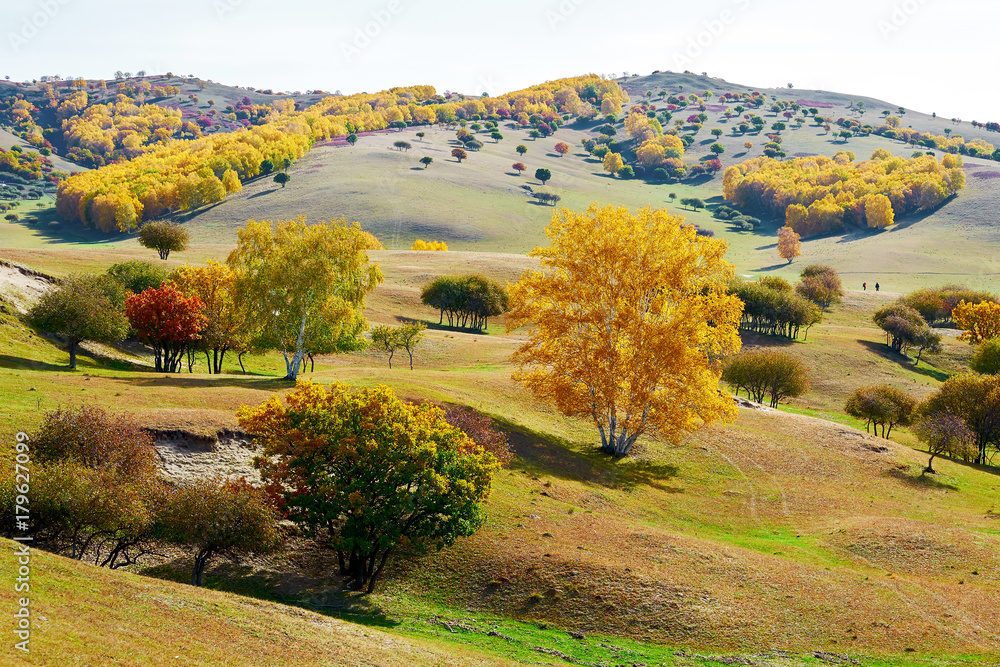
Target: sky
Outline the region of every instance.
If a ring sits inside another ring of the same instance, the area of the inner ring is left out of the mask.
[[[566,76],[688,70],[755,87],[793,86],[876,98],[917,111],[966,120],[1000,121],[1000,91],[992,77],[1000,68],[1000,51],[991,32],[1000,24],[1000,4],[994,0],[711,0],[700,2],[577,0],[508,0],[486,3],[429,0],[359,0],[350,3],[314,0],[173,0],[169,3],[110,0],[4,0],[0,6],[0,75],[20,81],[51,75],[112,78],[116,71],[187,74],[227,84],[286,91],[373,92],[394,86],[429,84],[440,90],[493,95]]]

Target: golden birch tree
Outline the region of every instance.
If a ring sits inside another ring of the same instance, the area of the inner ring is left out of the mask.
[[[261,346],[281,350],[286,363],[287,379],[296,379],[304,357],[310,353],[325,353],[355,349],[362,345],[360,336],[366,325],[363,314],[365,295],[384,279],[378,264],[370,265],[367,252],[372,247],[371,236],[362,231],[358,223],[348,223],[344,218],[307,225],[303,215],[296,219],[276,222],[250,220],[238,233],[238,244],[226,261],[237,274],[235,289],[236,299],[249,299],[259,320]]]
[[[590,417],[601,435],[601,450],[620,458],[628,455],[637,438],[646,433],[671,438],[704,422],[736,416],[731,397],[718,391],[722,359],[740,350],[738,331],[743,302],[727,293],[726,283],[734,274],[732,265],[725,261],[726,242],[697,235],[694,227],[660,209],[645,208],[634,214],[625,207],[593,205],[585,212],[559,211],[546,231],[552,245],[531,251],[531,256],[540,258],[542,270],[526,272],[510,289],[511,309],[508,315],[508,330],[531,324],[528,340],[514,353],[515,375],[538,398],[553,402],[563,414]]]
[[[787,225],[778,229],[778,252],[780,257],[786,260],[790,264],[795,257],[801,255],[801,246],[800,235]]]

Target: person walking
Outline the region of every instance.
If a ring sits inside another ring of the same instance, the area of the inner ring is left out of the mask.
[[[880,288],[880,287],[879,283],[876,283],[875,286],[876,292],[878,292]]]
[[[864,282],[863,285],[863,291],[866,291],[866,282]]]

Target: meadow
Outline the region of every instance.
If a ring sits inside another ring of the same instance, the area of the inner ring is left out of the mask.
[[[242,192],[183,219],[193,245],[162,264],[172,267],[225,258],[246,219],[357,219],[388,248],[370,253],[387,278],[369,297],[366,314],[373,325],[417,318],[430,324],[411,371],[371,351],[318,358],[310,378],[367,386],[386,383],[407,399],[466,405],[493,417],[508,435],[517,458],[496,476],[484,529],[440,553],[393,561],[381,593],[363,597],[344,592],[331,575],[330,554],[295,539],[288,552],[235,565],[221,562],[207,573],[207,591],[183,586],[188,563],[173,551],[131,573],[110,572],[38,553],[39,659],[140,664],[152,646],[169,646],[158,664],[512,664],[819,665],[986,665],[1000,656],[1000,508],[996,470],[947,460],[936,462],[937,476],[920,474],[927,458],[908,429],[894,431],[891,441],[871,436],[842,407],[857,386],[885,381],[922,398],[966,365],[971,348],[946,331],[944,353],[913,362],[891,354],[870,315],[878,308],[913,288],[955,282],[992,289],[997,285],[996,180],[972,178],[957,198],[937,211],[879,232],[858,231],[803,242],[803,256],[788,265],[776,254],[773,220],[753,232],[733,232],[725,222],[672,203],[669,193],[721,203],[721,178],[662,184],[612,178],[578,147],[589,130],[566,127],[541,140],[502,126],[503,141],[490,140],[460,164],[449,156],[455,133],[434,127],[420,140],[413,129],[362,136],[356,146],[317,146],[288,170],[293,180],[283,189],[266,178],[246,183]],[[675,441],[645,439],[635,457],[615,462],[598,453],[592,425],[560,415],[511,380],[510,352],[525,338],[496,320],[485,333],[438,327],[436,311],[419,304],[420,288],[436,276],[478,272],[509,282],[537,264],[524,253],[546,242],[543,230],[554,210],[531,199],[523,187],[561,195],[560,205],[579,210],[594,202],[664,207],[726,240],[738,275],[796,278],[803,265],[819,261],[838,269],[848,293],[803,340],[788,342],[745,334],[744,346],[777,346],[799,357],[809,369],[813,388],[775,411],[743,409],[733,424],[714,424]],[[0,438],[36,428],[43,411],[88,403],[135,413],[149,427],[207,434],[235,426],[234,411],[289,389],[280,355],[252,356],[245,376],[231,357],[222,376],[207,376],[199,359],[193,374],[157,375],[139,346],[91,347],[72,373],[59,343],[22,325],[13,312],[0,312]],[[128,235],[109,237],[59,224],[51,209],[38,209],[39,224],[0,222],[0,257],[56,276],[103,270],[117,261],[156,258]],[[789,154],[853,150],[862,159],[879,147],[907,157],[913,148],[875,136],[834,143],[821,129],[808,126],[783,132]],[[649,90],[695,83],[657,76],[624,82],[635,99]],[[726,131],[724,166],[760,154]],[[416,238],[447,241],[448,252],[408,251]],[[845,98],[795,90],[796,97],[843,105]],[[530,175],[542,166],[554,174],[544,187]],[[990,169],[990,162],[966,159],[969,174]],[[103,643],[94,640],[125,624],[131,630]],[[574,147],[564,158],[552,151],[558,140]],[[881,282],[882,292],[860,291],[864,282]],[[518,160],[530,168],[520,177],[509,166]],[[398,139],[413,145],[406,153],[392,148]],[[520,142],[529,147],[523,159],[513,149]],[[915,127],[927,119],[911,112]]]

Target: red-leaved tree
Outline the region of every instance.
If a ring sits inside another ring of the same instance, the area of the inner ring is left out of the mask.
[[[184,353],[192,343],[200,338],[200,331],[207,325],[207,318],[202,312],[204,305],[197,296],[186,296],[169,284],[157,289],[151,288],[127,298],[125,305],[125,314],[141,341],[153,347],[155,356],[155,371],[175,372],[179,370]]]

